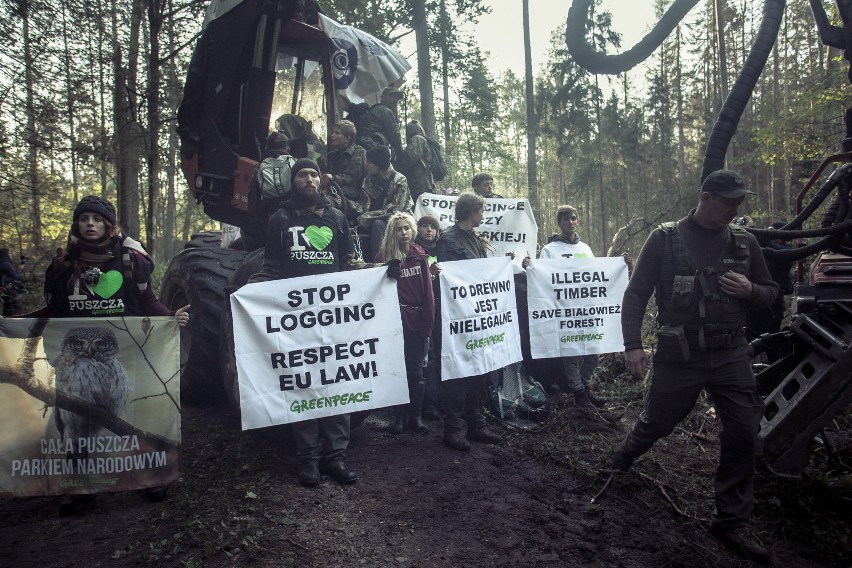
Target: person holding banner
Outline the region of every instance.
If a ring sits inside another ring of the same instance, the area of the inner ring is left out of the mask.
[[[745,531],[753,506],[756,437],[764,406],[751,367],[752,350],[745,338],[746,308],[769,307],[778,292],[755,237],[731,222],[749,191],[740,175],[724,169],[708,174],[700,189],[698,206],[677,223],[665,223],[651,233],[643,247],[623,298],[622,321],[626,366],[633,378],[642,379],[648,362],[642,343],[642,325],[649,297],[656,291],[658,331],[650,389],[646,398],[644,410],[612,457],[612,469],[624,472],[661,437],[667,436],[692,409],[702,389],[709,392],[720,420],[720,460],[715,477],[715,509],[710,532],[717,540],[741,556],[764,563],[770,560],[768,552]]]
[[[557,376],[557,381],[562,389],[569,394],[573,394],[578,407],[589,409],[602,406],[608,401],[593,392],[590,387],[591,378],[598,364],[598,355],[592,354],[578,356],[562,357],[562,362],[563,373]],[[595,256],[589,245],[581,241],[576,230],[580,223],[577,209],[569,205],[560,205],[557,211],[557,222],[561,233],[552,235],[547,245],[542,248],[539,255],[540,259],[573,258],[594,258]],[[522,260],[522,267],[526,269],[530,261],[529,256]]]
[[[384,263],[395,261],[400,263],[400,276],[397,281],[397,286],[403,327],[405,364],[409,390],[408,425],[415,433],[424,434],[429,432],[422,420],[425,384],[422,364],[428,339],[431,335],[435,312],[435,305],[428,260],[425,251],[413,242],[417,230],[413,215],[398,211],[390,217],[381,245],[379,254],[374,258],[375,262]],[[402,434],[406,425],[406,413],[403,407],[395,407],[391,434]]]
[[[494,181],[490,173],[479,173],[474,176],[471,183],[473,189],[476,194],[484,198],[503,198],[503,196],[498,194],[493,191]]]
[[[469,440],[487,443],[502,443],[502,437],[487,429],[484,416],[481,411],[487,378],[487,374],[449,380],[442,382],[442,394],[444,418],[444,431],[443,442],[453,449],[461,451],[471,450]],[[455,224],[443,231],[437,241],[436,250],[438,261],[443,262],[487,258],[487,253],[491,248],[490,244],[474,230],[481,224],[484,216],[485,200],[475,193],[465,192],[459,196],[455,209]],[[467,422],[467,436],[462,430]]]
[[[189,305],[173,311],[162,304],[154,294],[151,278],[154,266],[151,258],[140,243],[122,233],[117,223],[115,207],[108,201],[96,196],[85,196],[77,204],[73,213],[68,244],[63,255],[54,259],[46,270],[44,288],[46,307],[20,316],[27,318],[101,317],[132,316],[175,316],[180,327],[185,327],[189,321]],[[75,514],[94,500],[95,494],[67,495],[60,504],[59,513],[61,517]],[[168,487],[151,487],[146,490],[147,499],[152,502],[163,501],[168,495]]]
[[[424,366],[425,384],[424,408],[422,414],[424,418],[431,420],[439,420],[441,415],[438,409],[439,403],[438,399],[439,385],[439,364],[436,358],[436,342],[440,335],[440,318],[436,317],[427,350],[428,354],[426,366]],[[435,253],[437,239],[440,234],[440,223],[434,216],[426,214],[420,217],[417,222],[417,236],[414,242],[426,251],[429,260],[435,298],[436,314],[439,313],[438,305],[439,297],[437,290],[438,283],[437,276],[439,270],[435,262],[436,258]]]
[[[281,208],[269,219],[263,263],[260,271],[249,279],[250,283],[321,274],[363,267],[363,262],[356,259],[351,234],[343,212],[332,206],[320,189],[321,180],[319,166],[310,159],[299,159],[291,169],[292,197],[281,203]],[[320,484],[322,472],[341,484],[350,484],[358,481],[358,475],[345,466],[345,458],[350,436],[350,418],[349,413],[293,423],[292,428],[299,461],[298,481],[305,486],[311,487]]]

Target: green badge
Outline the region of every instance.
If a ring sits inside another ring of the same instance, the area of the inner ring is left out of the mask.
[[[107,299],[113,296],[121,287],[123,283],[123,276],[119,271],[111,270],[99,276],[98,282],[93,291],[101,298]]]
[[[326,226],[318,227],[312,225],[307,227],[305,231],[305,235],[310,245],[317,250],[321,251],[325,249],[331,241],[333,237],[333,233],[332,229]]]

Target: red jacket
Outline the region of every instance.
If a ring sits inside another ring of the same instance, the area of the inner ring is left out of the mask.
[[[401,275],[397,283],[399,301],[404,332],[426,337],[431,336],[435,315],[435,305],[427,254],[419,245],[412,243],[406,258],[402,261],[400,269]],[[383,260],[376,258],[379,262]]]

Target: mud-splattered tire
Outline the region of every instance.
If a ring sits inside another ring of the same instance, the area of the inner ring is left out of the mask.
[[[220,322],[224,305],[225,289],[231,276],[237,269],[247,254],[246,252],[220,248],[221,234],[217,240],[215,231],[193,236],[187,247],[172,259],[164,277],[159,299],[172,310],[191,303],[190,324],[181,329],[181,398],[188,402],[216,402],[224,400],[218,354]]]
[[[226,293],[225,301],[219,333],[220,347],[219,351],[222,379],[226,400],[233,411],[238,413],[240,406],[239,387],[236,366],[232,316],[229,299],[231,294],[246,284],[251,275],[259,271],[262,265],[264,249],[258,249],[248,254],[238,268],[231,276]]]

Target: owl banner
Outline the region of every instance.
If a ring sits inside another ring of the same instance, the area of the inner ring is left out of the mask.
[[[404,349],[402,327],[396,283],[386,276],[386,267],[287,279],[246,285],[231,296],[242,424],[244,430],[408,403],[408,392],[403,353]]]
[[[478,375],[507,366],[522,359],[513,273],[508,257],[456,261],[441,263],[442,270],[440,274],[442,338],[441,367],[442,381]]]
[[[617,352],[623,351],[623,339],[621,327],[621,306],[628,279],[627,265],[622,257],[597,257],[599,258],[541,259],[532,261],[527,270],[529,321],[532,358],[548,358]]]
[[[0,319],[0,494],[25,496],[108,492],[163,486],[177,480],[179,473],[180,433],[180,345],[178,327],[173,317],[129,317],[119,318]]]

